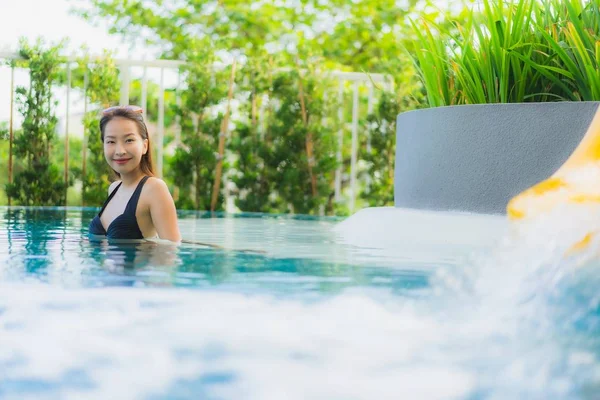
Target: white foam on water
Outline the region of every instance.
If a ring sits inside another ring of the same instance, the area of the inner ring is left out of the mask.
[[[473,388],[475,376],[466,369],[458,368],[435,347],[444,341],[444,331],[434,319],[420,313],[409,304],[400,304],[392,296],[378,301],[359,293],[349,293],[316,303],[277,300],[267,296],[244,296],[235,294],[147,289],[124,289],[66,290],[40,285],[12,285],[0,287],[0,307],[3,311],[0,333],[0,365],[13,365],[5,370],[4,380],[42,380],[60,382],[59,398],[96,399],[142,399],[149,395],[168,391],[182,379],[192,379],[211,373],[232,374],[231,382],[209,386],[206,390],[217,398],[268,399],[396,398],[407,396],[426,399],[460,398]],[[63,377],[72,370],[84,370],[95,387],[91,391],[69,388],[69,382],[62,382]],[[56,392],[36,394],[38,399],[53,398]]]

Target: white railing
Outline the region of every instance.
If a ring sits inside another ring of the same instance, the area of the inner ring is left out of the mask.
[[[361,86],[366,86],[368,94],[367,109],[363,112],[372,113],[375,103],[374,84],[391,91],[394,83],[390,77],[380,74],[370,74],[354,72],[330,71],[329,76],[339,82],[337,95],[340,106],[337,115],[339,123],[337,157],[339,165],[335,174],[335,202],[343,202],[342,187],[342,150],[344,146],[344,129],[348,121],[344,121],[344,97],[347,82],[352,85],[351,149],[350,182],[348,197],[349,211],[354,212],[357,192],[357,164],[359,136],[360,104],[360,92]],[[165,128],[164,124],[165,106],[164,100],[165,86],[165,71],[177,71],[185,62],[173,60],[144,60],[116,59],[115,62],[120,72],[121,83],[120,98],[120,104],[129,104],[132,68],[142,68],[141,107],[147,111],[148,69],[158,69],[159,75],[158,111],[155,141],[156,155],[156,169],[159,176],[163,174],[163,154]],[[65,121],[65,144],[68,152],[69,119],[71,115],[70,111],[71,73],[70,65],[78,60],[73,58],[67,60],[67,77]],[[12,66],[10,87],[11,105],[9,128],[12,136],[13,118],[14,68]],[[13,60],[20,59],[19,55],[14,53],[0,52],[0,59]],[[180,130],[178,120],[175,135],[175,143],[179,143],[179,136]],[[67,160],[65,160],[65,179],[68,178]],[[84,113],[87,112],[87,101],[84,95]],[[180,81],[178,73],[177,83],[175,89],[179,89]],[[12,169],[9,173],[9,181],[12,181]],[[262,120],[261,109],[257,119]],[[87,75],[83,85],[87,86]],[[178,95],[176,102],[181,102]],[[366,146],[370,147],[370,140]],[[84,148],[88,145],[84,142]],[[9,160],[10,166],[13,160]]]

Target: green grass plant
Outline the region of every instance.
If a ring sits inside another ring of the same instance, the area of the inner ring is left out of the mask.
[[[432,107],[459,104],[512,103],[532,101],[591,100],[600,100],[600,43],[599,38],[600,16],[600,0],[484,0],[479,4],[472,7],[463,23],[448,24],[442,25],[424,18],[411,21],[416,37],[412,57],[426,90],[428,103]]]

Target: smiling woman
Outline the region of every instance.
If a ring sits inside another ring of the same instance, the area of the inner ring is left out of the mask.
[[[90,222],[89,234],[105,236],[111,239],[141,239],[157,237],[176,242],[181,240],[174,202],[166,184],[158,178],[154,177],[148,132],[142,116],[142,108],[135,106],[117,106],[104,110],[100,123],[101,138],[103,143],[105,159],[119,179],[111,184],[108,191],[109,195],[98,215]]]

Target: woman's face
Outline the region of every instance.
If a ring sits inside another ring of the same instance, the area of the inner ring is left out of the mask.
[[[104,152],[105,158],[108,163],[114,170],[120,174],[126,174],[133,171],[139,167],[142,156],[147,153],[148,145],[148,139],[143,139],[140,134],[136,123],[126,118],[116,117],[108,122],[105,127],[104,142]]]

